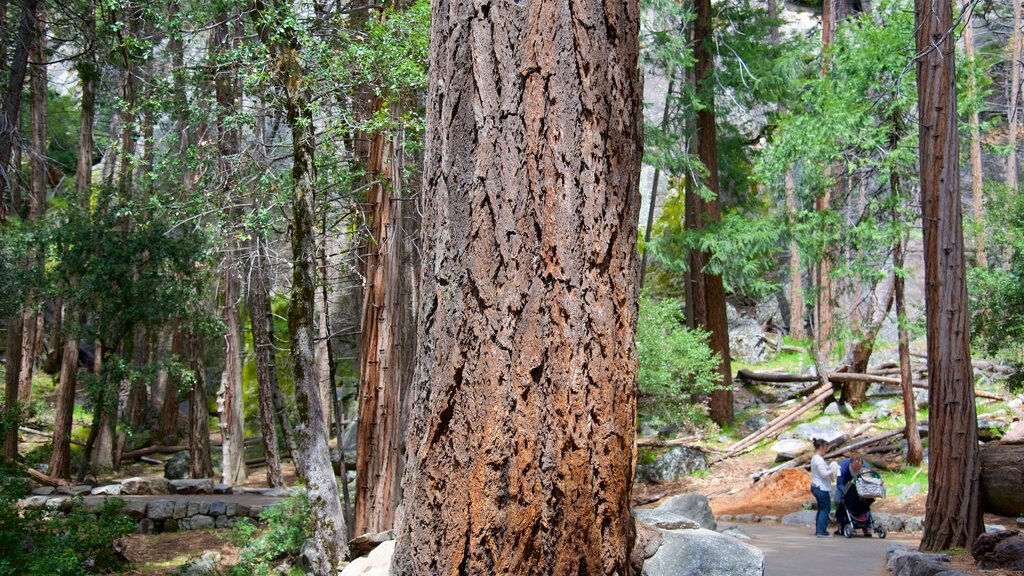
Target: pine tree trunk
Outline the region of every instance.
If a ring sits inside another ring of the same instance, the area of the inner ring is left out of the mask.
[[[265,239],[259,234],[255,234],[252,244],[252,266],[249,289],[249,315],[255,353],[259,414],[261,431],[266,455],[267,469],[267,482],[270,487],[284,486],[280,461],[274,416],[272,372],[276,369],[271,352],[273,345],[270,339],[266,311],[269,299],[267,267],[268,263],[262,248]]]
[[[799,246],[795,240],[791,240],[789,247],[790,308],[789,334],[793,339],[800,340],[807,338],[805,313],[806,305],[804,298],[803,275],[800,258]],[[790,220],[791,225],[795,223],[796,213],[796,196],[795,177],[792,169],[787,169],[785,176],[785,188],[787,216]]]
[[[113,469],[114,430],[116,420],[118,397],[115,390],[109,382],[103,382],[101,391],[96,399],[90,441],[86,451],[89,455],[89,468],[93,474],[106,473]],[[102,342],[97,342],[95,365],[95,372],[102,377],[103,371],[103,357],[106,352]]]
[[[205,375],[205,367],[202,353],[200,337],[195,334],[189,334],[187,338],[188,353],[190,360],[190,366],[194,379],[189,397],[189,472],[191,478],[209,478],[213,476],[212,456],[210,444],[209,421]]]
[[[1017,137],[1019,124],[1022,57],[1022,36],[1021,32],[1022,18],[1022,9],[1021,2],[1013,0],[1013,26],[1010,36],[1011,45],[1010,49],[1011,57],[1010,62],[1011,72],[1009,77],[1008,96],[1008,122],[1006,184],[1012,194],[1016,194],[1018,185],[1017,162]]]
[[[7,220],[7,196],[10,191],[9,184],[15,180],[14,173],[18,172],[18,163],[12,163],[12,154],[20,123],[20,112],[25,78],[28,70],[29,50],[34,41],[39,0],[23,0],[17,40],[7,76],[8,84],[2,100],[2,124],[0,124],[0,182],[0,223]]]
[[[861,337],[854,344],[849,357],[850,372],[857,373],[866,373],[873,351],[878,332],[892,309],[895,292],[895,283],[890,283],[881,307],[875,307],[874,290],[870,299],[866,316],[867,326],[863,328]],[[841,393],[841,402],[846,402],[855,408],[866,402],[867,382],[844,382]]]
[[[919,466],[923,459],[923,448],[918,428],[917,407],[912,385],[912,378],[909,345],[909,335],[906,325],[908,321],[905,299],[905,283],[902,272],[904,266],[903,243],[901,238],[894,246],[894,288],[898,327],[898,350],[900,370],[900,376],[905,418],[905,437],[908,443],[907,462],[909,466]]]
[[[223,315],[226,328],[225,339],[225,365],[221,380],[221,385],[217,400],[222,440],[222,482],[229,485],[239,485],[244,483],[247,476],[244,449],[244,414],[243,410],[241,353],[242,331],[238,308],[239,294],[239,283],[233,255],[230,250],[223,263],[224,271],[223,280],[224,292]]]
[[[636,252],[642,97],[637,69],[639,13],[637,2],[564,4],[545,2],[477,6],[462,0],[433,13],[424,182],[430,199],[423,223],[424,260],[416,391],[404,483],[405,506],[392,567],[394,575],[535,573],[556,576],[583,574],[629,574],[634,531],[629,511],[635,425],[636,354],[634,345],[638,264]]]
[[[970,154],[972,185],[972,198],[974,223],[976,227],[975,252],[977,265],[982,268],[987,268],[986,235],[984,213],[982,153],[979,112],[972,110],[969,115],[970,147]],[[974,27],[974,3],[970,2],[966,4],[966,14],[962,37],[966,58],[970,61],[975,60]],[[967,89],[972,98],[977,96],[977,80],[972,72],[967,79]]]
[[[161,408],[158,429],[158,437],[164,445],[175,445],[179,439],[178,420],[180,407],[179,392],[179,377],[168,377],[164,389],[164,397]],[[179,325],[174,325],[173,334],[171,338],[170,355],[179,360],[186,357],[188,353],[186,339]]]
[[[921,192],[925,270],[929,397],[929,487],[922,550],[932,551],[956,547],[970,548],[976,538],[983,530],[978,487],[979,474],[976,415],[969,345],[968,305],[963,248],[962,215],[959,187],[959,153],[956,109],[955,58],[953,41],[951,1],[915,0],[917,50],[922,55],[917,61]]]
[[[7,368],[5,372],[5,398],[4,409],[8,416],[12,416],[18,405],[18,371],[11,367],[20,365],[21,323],[20,316],[16,316],[8,320],[6,351]],[[15,424],[8,430],[4,440],[4,457],[13,460],[18,456],[18,428]]]

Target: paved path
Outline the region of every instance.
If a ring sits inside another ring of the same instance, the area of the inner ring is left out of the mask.
[[[917,547],[919,539],[903,534],[891,534],[886,539],[857,537],[849,539],[839,536],[827,539],[816,538],[813,534],[813,529],[760,523],[749,524],[739,523],[738,527],[753,537],[750,543],[763,551],[765,555],[765,576],[873,576],[892,575],[885,568],[885,553],[888,546],[894,543]],[[719,530],[733,524],[719,522]]]

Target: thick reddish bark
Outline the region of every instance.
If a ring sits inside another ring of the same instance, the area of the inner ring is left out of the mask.
[[[959,151],[956,110],[955,58],[952,28],[952,6],[950,0],[915,0],[917,50],[920,55],[917,62],[921,191],[925,270],[929,397],[929,487],[922,549],[932,551],[956,546],[969,549],[983,528],[979,501],[977,427],[969,344],[968,307],[964,259],[961,202],[959,190]]]
[[[424,259],[415,399],[404,484],[405,511],[396,546],[392,574],[627,574],[634,533],[629,511],[635,424],[636,355],[634,346],[638,266],[636,253],[642,97],[637,69],[639,10],[635,1],[605,3],[594,1],[477,4],[459,0],[433,3],[425,178],[428,201],[423,226]]]

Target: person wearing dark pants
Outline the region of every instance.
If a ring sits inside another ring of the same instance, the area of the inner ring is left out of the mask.
[[[815,497],[817,505],[816,526],[816,536],[820,538],[827,538],[832,536],[828,531],[828,522],[831,506],[832,480],[832,471],[825,461],[824,456],[828,448],[828,444],[824,439],[814,438],[813,442],[815,453],[811,460],[812,482],[811,491]]]

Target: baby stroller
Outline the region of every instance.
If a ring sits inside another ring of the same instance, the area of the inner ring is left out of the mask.
[[[875,524],[870,508],[876,498],[884,498],[885,494],[884,482],[879,474],[873,471],[864,471],[846,485],[845,492],[837,503],[836,517],[839,527],[839,531],[847,538],[851,538],[856,530],[861,530],[865,536],[870,537],[873,532],[883,539],[887,536],[887,530],[882,526]]]

